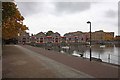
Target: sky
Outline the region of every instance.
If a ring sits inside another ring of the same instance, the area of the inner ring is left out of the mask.
[[[100,30],[104,30],[106,32],[115,32],[115,35],[118,35],[118,4],[117,0],[112,0],[106,1],[101,0],[101,3],[99,0],[99,2],[95,0],[94,1],[90,0],[82,1],[77,0],[77,1],[68,0],[60,1],[49,0],[47,1],[26,1],[22,2],[20,1],[16,1],[18,8],[20,12],[24,17],[25,18],[24,23],[24,24],[30,29],[26,31],[30,33],[31,34],[36,34],[42,31],[42,32],[46,32],[50,30],[51,30],[54,32],[58,32],[62,35],[66,34],[64,33],[79,31],[85,32],[89,32],[90,26],[91,25],[87,24],[87,21],[90,21],[92,25],[92,32]]]

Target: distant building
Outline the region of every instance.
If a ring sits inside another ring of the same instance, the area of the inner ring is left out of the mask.
[[[105,41],[112,41],[114,38],[114,32],[104,32],[103,30],[99,30],[99,31],[92,32],[91,39],[92,37],[92,41],[102,42]]]
[[[102,30],[98,30],[100,31],[96,31],[91,33],[91,37],[92,41],[96,41],[100,42],[104,41],[104,31]]]
[[[29,33],[25,32],[20,32],[22,33],[18,34],[18,43],[30,43],[30,38]]]
[[[66,37],[65,36],[61,36],[61,43],[66,43]]]
[[[52,36],[46,36],[46,43],[53,43],[53,39]]]
[[[66,41],[67,43],[76,42],[89,42],[90,40],[90,32],[86,32],[76,31],[78,32],[73,32],[67,33],[63,36],[66,37]],[[97,42],[109,41],[113,41],[114,39],[114,32],[105,32],[102,30],[98,30],[100,31],[91,32],[91,40]]]
[[[54,43],[60,43],[61,41],[61,35],[57,32],[52,34],[51,35],[53,42]]]
[[[87,37],[87,35],[80,31],[76,31],[78,32],[73,32],[67,33],[64,35],[66,38],[66,42],[69,43],[84,42],[85,42]]]
[[[74,40],[74,42],[84,42],[84,38],[83,40],[84,36],[83,32],[79,31],[76,32],[73,32]]]
[[[33,35],[31,35],[30,38],[30,43],[36,43],[36,37]]]
[[[29,33],[25,32],[21,32],[23,33],[19,34],[18,41],[20,43],[36,43],[40,44],[45,43],[56,43],[54,44],[63,43],[81,43],[81,42],[85,43],[90,41],[90,32],[84,32],[78,31],[76,32],[70,32],[63,35],[65,36],[61,36],[58,32],[54,33],[53,32],[50,36],[46,36],[46,34],[42,32],[39,32],[39,33],[35,35],[29,36]],[[91,39],[93,42],[97,42],[99,43],[107,41],[119,40],[119,36],[116,36],[114,39],[114,32],[105,32],[102,30],[98,30],[100,31],[91,32]]]
[[[104,32],[104,40],[107,41],[113,41],[114,39],[114,32]]]
[[[120,36],[115,36],[114,40],[116,41],[120,41]]]
[[[35,35],[36,41],[36,43],[46,43],[46,37],[44,33],[42,32],[39,33]]]
[[[83,40],[84,42],[88,42],[90,37],[89,33],[88,32],[84,32],[83,35]]]
[[[67,33],[63,36],[66,37],[66,43],[70,43],[75,42],[73,33]]]

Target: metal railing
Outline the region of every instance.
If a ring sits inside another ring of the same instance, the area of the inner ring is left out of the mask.
[[[118,55],[108,53],[110,54],[106,55],[106,57],[102,58],[104,57],[100,57],[103,55],[99,54],[95,56],[94,57],[94,58],[99,59],[100,59],[104,62],[115,64],[116,64],[120,65],[120,60],[119,62],[120,56]],[[89,58],[89,54],[84,53],[84,57],[83,55],[84,58]]]

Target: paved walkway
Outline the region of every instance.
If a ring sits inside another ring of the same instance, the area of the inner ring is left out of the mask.
[[[29,49],[38,53],[54,60],[61,63],[71,67],[79,71],[81,71],[85,73],[95,77],[98,78],[118,78],[118,67],[107,64],[94,61],[91,61],[91,62],[88,60],[77,57],[74,57],[69,55],[58,53],[60,52],[45,50],[37,47],[33,47],[31,46],[26,45],[22,47]]]
[[[93,78],[91,77],[100,78],[118,78],[118,67],[102,63],[98,62],[92,61],[91,62],[85,59],[82,59],[77,57],[69,56],[71,55],[62,54],[58,52],[46,50],[39,48],[26,45],[20,45],[22,46],[16,45],[14,46],[6,46],[6,48],[3,48],[3,77],[8,77],[6,78],[13,77],[49,77],[55,78],[56,76],[57,78],[61,77],[66,78],[64,77],[71,78]]]
[[[7,46],[3,48],[3,78],[91,78],[93,77],[82,72],[76,70],[63,64],[62,64],[51,59],[41,55],[36,52],[30,50],[17,45],[13,46],[14,45],[8,46]]]

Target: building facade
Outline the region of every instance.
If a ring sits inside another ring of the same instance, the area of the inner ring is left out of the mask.
[[[30,43],[30,38],[29,33],[23,31],[23,33],[22,31],[19,35],[18,33],[18,43]]]
[[[53,42],[51,43],[56,43],[56,44],[61,42],[61,35],[57,32],[52,34],[51,35]]]
[[[72,32],[64,34],[64,36],[61,36],[58,32],[54,33],[53,32],[50,36],[46,36],[46,34],[42,32],[39,32],[39,33],[35,35],[29,36],[29,33],[23,32],[20,34],[18,38],[19,38],[18,41],[20,43],[30,43],[32,42],[40,44],[45,43],[54,43],[56,44],[64,42],[65,43],[80,43],[85,42],[83,43],[91,41],[90,40],[90,32],[84,32],[78,31],[76,32]],[[113,41],[114,39],[114,32],[105,32],[102,30],[98,30],[100,31],[91,32],[91,40],[94,42],[99,42],[97,43],[108,41]],[[118,38],[117,36],[116,39]]]
[[[115,36],[114,40],[116,41],[120,41],[120,36]]]
[[[92,41],[102,42],[105,41],[110,41],[114,40],[114,32],[104,32],[103,30],[99,30],[99,31],[92,32],[91,38],[92,36]]]
[[[44,33],[42,32],[39,33],[35,35],[36,43],[46,43],[46,37]]]

